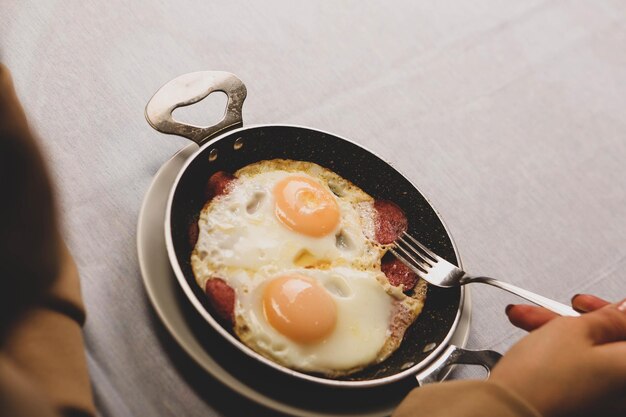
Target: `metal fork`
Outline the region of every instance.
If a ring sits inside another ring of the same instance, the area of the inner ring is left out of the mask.
[[[479,276],[472,276],[439,256],[405,232],[395,242],[395,248],[391,248],[390,252],[417,274],[421,278],[433,285],[446,288],[455,287],[475,282],[487,284],[494,286],[519,296],[531,302],[563,316],[579,316],[580,314],[568,306],[532,292],[502,281],[487,277]]]

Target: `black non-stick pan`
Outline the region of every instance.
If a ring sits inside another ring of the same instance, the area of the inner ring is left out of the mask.
[[[199,148],[185,163],[171,189],[165,221],[165,234],[170,262],[182,288],[198,312],[224,337],[243,353],[290,376],[326,385],[355,388],[377,386],[421,373],[421,383],[437,379],[440,371],[451,364],[466,363],[484,365],[488,370],[500,357],[496,352],[466,350],[448,343],[456,328],[464,301],[464,290],[460,288],[445,289],[429,286],[424,310],[407,331],[399,349],[386,361],[346,377],[332,378],[295,371],[282,366],[258,354],[239,341],[230,330],[225,328],[212,316],[207,297],[197,285],[190,266],[191,247],[188,236],[189,225],[196,219],[205,202],[204,192],[209,176],[218,171],[234,172],[247,165],[257,161],[281,158],[314,162],[333,171],[354,183],[374,198],[393,201],[404,210],[409,220],[409,232],[449,261],[458,264],[459,260],[449,235],[437,212],[409,180],[378,156],[354,142],[320,130],[302,127],[281,125],[267,125],[242,127],[242,107],[246,94],[246,88],[240,80],[228,72],[204,71],[182,75],[163,86],[151,99],[146,108],[146,118],[154,128],[164,133],[180,135],[198,143]],[[173,119],[172,112],[175,108],[196,103],[215,91],[225,92],[228,97],[227,109],[222,120],[213,126],[203,128],[182,123]],[[432,371],[427,375],[422,375],[426,367]]]

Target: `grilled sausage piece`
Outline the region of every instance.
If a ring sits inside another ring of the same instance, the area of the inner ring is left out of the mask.
[[[234,314],[235,292],[222,278],[210,278],[205,285],[205,292],[207,295],[212,307],[219,316],[221,318],[231,323],[234,323]]]
[[[408,222],[406,216],[400,207],[392,202],[384,200],[376,200],[374,203],[374,208],[377,214],[375,223],[376,225],[376,240],[381,244],[389,244],[394,242],[397,238],[401,236],[403,232],[407,230]]]
[[[188,231],[188,240],[191,248],[194,248],[197,242],[199,234],[199,229],[198,222],[197,218],[194,218],[189,226]]]
[[[228,188],[231,183],[236,177],[229,173],[224,171],[218,171],[211,176],[208,181],[205,190],[205,197],[207,201],[208,201],[215,197],[223,194],[227,192]]]
[[[412,270],[399,260],[395,258],[383,262],[381,265],[382,272],[386,275],[391,285],[396,286],[403,285],[403,292],[408,292],[414,288],[419,279],[417,275]]]

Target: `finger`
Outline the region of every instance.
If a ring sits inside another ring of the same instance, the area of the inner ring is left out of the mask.
[[[577,294],[572,298],[571,302],[573,308],[579,312],[584,313],[591,312],[610,304],[609,302],[601,298],[592,295],[586,294]]]
[[[626,299],[617,304],[611,304],[592,312],[586,314],[580,317],[580,322],[587,327],[587,331],[592,340],[596,344],[601,344],[619,341],[626,341]]]
[[[525,305],[511,305],[507,306],[506,313],[510,322],[515,326],[529,332],[538,328],[553,319],[560,316],[544,308],[535,306]]]

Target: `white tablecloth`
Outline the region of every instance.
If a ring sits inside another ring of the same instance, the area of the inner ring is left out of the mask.
[[[102,416],[203,416],[263,414],[262,410],[199,371],[183,353],[167,346],[165,331],[150,306],[140,278],[135,244],[138,207],[155,171],[187,140],[156,133],[143,119],[145,103],[162,84],[183,73],[211,68],[236,73],[249,87],[243,115],[246,124],[285,123],[312,126],[348,137],[376,151],[414,181],[443,215],[468,270],[498,277],[565,302],[575,293],[590,292],[613,300],[626,296],[626,92],[626,3],[620,0],[497,1],[312,2],[106,1],[3,0],[0,6],[0,58],[12,70],[19,95],[50,160],[62,204],[67,239],[79,265],[89,318],[85,330],[90,371]],[[473,287],[474,313],[469,347],[504,351],[524,334],[507,323],[504,306],[518,300],[494,288]],[[220,101],[212,98],[206,108],[217,116]],[[198,120],[197,110],[186,117]]]

